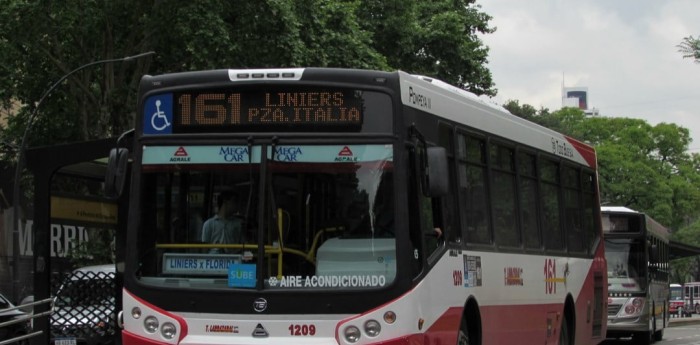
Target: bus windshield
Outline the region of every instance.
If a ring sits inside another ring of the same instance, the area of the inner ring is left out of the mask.
[[[256,289],[343,289],[381,288],[389,285],[395,279],[396,265],[393,195],[393,145],[370,145],[160,146],[144,147],[139,240],[140,269],[137,275],[147,284],[185,288]]]
[[[683,299],[683,289],[681,285],[677,284],[671,284],[670,287],[670,300],[675,301],[682,301]]]
[[[638,292],[645,291],[646,287],[646,281],[645,276],[647,263],[645,257],[645,251],[643,243],[639,240],[627,239],[605,239],[605,253],[607,264],[609,291],[615,291]]]

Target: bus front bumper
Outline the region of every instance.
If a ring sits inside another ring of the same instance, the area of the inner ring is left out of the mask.
[[[642,317],[610,317],[609,315],[607,323],[607,338],[613,338],[626,337],[632,335],[633,333],[648,332],[649,330],[649,323],[647,319]]]

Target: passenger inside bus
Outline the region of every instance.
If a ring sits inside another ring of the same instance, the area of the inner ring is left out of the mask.
[[[202,229],[202,242],[216,244],[224,244],[243,243],[242,219],[238,215],[237,208],[236,195],[231,191],[223,191],[217,198],[217,213],[204,222]],[[231,251],[223,248],[212,248],[209,252],[214,254],[230,252]]]

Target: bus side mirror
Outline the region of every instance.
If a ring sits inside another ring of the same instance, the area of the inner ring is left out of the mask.
[[[427,158],[428,162],[427,173],[427,180],[429,197],[439,197],[447,195],[449,191],[449,180],[448,165],[446,149],[443,147],[429,147],[427,150]]]
[[[115,148],[110,150],[105,177],[105,185],[104,187],[106,196],[112,198],[118,198],[122,194],[127,175],[128,155],[129,151],[125,148]]]

